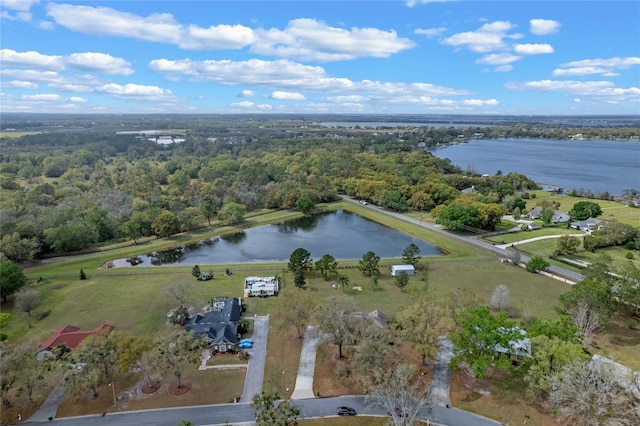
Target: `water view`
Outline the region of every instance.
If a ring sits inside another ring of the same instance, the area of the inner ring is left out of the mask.
[[[439,157],[448,158],[456,165],[464,169],[471,167],[480,173],[495,174],[499,169],[505,174],[511,171],[521,173],[541,184],[560,186],[566,190],[575,189],[584,189],[600,193],[606,191],[613,195],[620,195],[625,189],[640,188],[640,141],[611,141],[595,140],[585,141],[526,139],[499,139],[497,140],[473,140],[466,143],[452,145],[432,151]]]
[[[316,215],[277,224],[259,226],[227,237],[215,238],[196,244],[167,251],[138,256],[141,262],[137,267],[175,264],[186,265],[199,265],[274,262],[288,262],[291,253],[297,248],[302,247],[310,252],[312,259],[316,260],[329,253],[337,259],[359,259],[366,251],[373,251],[382,258],[401,257],[402,251],[412,242],[421,249],[421,256],[433,256],[442,254],[438,248],[421,240],[348,212],[340,211]],[[113,261],[114,267],[124,267],[133,266],[125,258]]]

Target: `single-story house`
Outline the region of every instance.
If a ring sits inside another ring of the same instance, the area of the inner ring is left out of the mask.
[[[274,277],[260,277],[254,276],[245,278],[244,291],[244,296],[274,296],[278,294],[279,290],[279,283],[278,278]]]
[[[396,276],[403,272],[404,272],[408,275],[414,275],[415,273],[415,269],[413,265],[408,265],[402,264],[404,265],[392,265],[391,270],[391,274],[392,276]]]
[[[516,328],[507,331],[514,331],[518,332],[522,337],[519,339],[510,340],[508,343],[508,347],[504,347],[499,343],[495,345],[496,351],[502,354],[507,354],[512,361],[517,361],[524,357],[531,358],[532,354],[532,351],[530,339],[525,335],[527,335],[526,331],[518,327],[514,327]]]
[[[554,210],[551,220],[552,223],[560,223],[569,222],[570,218],[569,214],[558,210]],[[537,206],[524,215],[525,217],[531,219],[540,219],[543,208],[542,206]]]
[[[535,207],[527,213],[524,216],[531,219],[539,219],[543,208],[542,206],[537,206]]]
[[[53,356],[52,350],[59,345],[65,345],[72,351],[76,350],[79,347],[83,340],[92,335],[108,336],[116,327],[105,323],[98,326],[90,331],[80,331],[79,327],[71,325],[67,325],[57,330],[40,346],[36,352],[36,359],[40,361],[47,356]]]
[[[632,393],[636,398],[640,399],[640,390],[637,384],[640,384],[640,373],[629,368],[612,360],[594,353],[590,362],[597,366],[607,368],[618,383]]]
[[[203,316],[198,314],[190,318],[184,326],[184,330],[193,332],[195,338],[204,338],[206,346],[219,352],[233,351],[237,345],[240,337],[236,327],[242,311],[242,303],[240,298],[215,298],[212,306],[207,309]]]
[[[387,324],[387,315],[377,309],[366,314],[362,312],[354,312],[352,315],[361,319],[364,320],[365,318],[369,320],[374,324],[382,328],[384,328]]]
[[[540,226],[534,223],[530,223],[526,224],[526,229],[527,231],[531,231],[540,229]]]
[[[474,194],[478,193],[478,190],[474,187],[476,186],[473,186],[466,188],[460,191],[462,195],[467,194]]]
[[[570,221],[570,217],[568,213],[563,212],[556,210],[555,209],[551,220],[552,223],[565,223]]]
[[[599,219],[595,218],[588,218],[588,219],[580,221],[572,222],[570,225],[571,228],[580,230],[584,230],[584,231],[597,229],[599,226],[603,221]]]

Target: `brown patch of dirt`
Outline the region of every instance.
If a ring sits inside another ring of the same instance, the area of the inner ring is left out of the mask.
[[[144,394],[148,394],[146,395],[152,394],[159,390],[163,384],[159,381],[155,381],[157,382],[152,383],[152,385],[144,384],[141,388],[141,392]]]
[[[192,382],[187,380],[182,380],[182,385],[179,389],[177,382],[173,382],[169,385],[168,392],[172,395],[177,396],[182,395],[190,391],[190,390],[192,386]]]

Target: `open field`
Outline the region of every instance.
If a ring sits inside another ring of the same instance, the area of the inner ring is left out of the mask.
[[[573,205],[581,201],[590,201],[599,204],[604,213],[598,218],[604,220],[614,220],[637,227],[640,226],[640,209],[625,206],[619,202],[615,201],[582,198],[580,197],[573,197],[566,195],[549,193],[545,191],[532,191],[536,194],[536,198],[527,200],[527,208],[530,209],[534,207],[539,203],[545,201],[555,201],[560,203],[559,210],[567,212],[571,210]]]
[[[179,281],[195,282],[197,289],[190,303],[198,310],[213,296],[241,296],[245,275],[281,275],[284,288],[293,285],[293,276],[280,263],[202,266],[203,270],[214,270],[215,279],[203,282],[195,281],[191,275],[191,267],[165,267],[98,269],[106,260],[125,257],[233,231],[228,227],[205,230],[161,240],[151,239],[139,245],[124,244],[77,256],[48,259],[25,271],[42,293],[42,302],[33,315],[51,309],[50,315],[29,327],[26,314],[17,312],[11,302],[2,306],[3,311],[15,315],[7,331],[11,340],[26,339],[41,342],[54,330],[66,324],[74,324],[83,329],[90,329],[103,322],[115,325],[117,330],[152,335],[165,327],[167,311],[176,306],[176,301],[168,299],[163,293],[164,286]],[[362,312],[379,309],[390,317],[414,301],[417,294],[428,289],[438,294],[447,294],[461,287],[469,290],[487,303],[496,285],[505,284],[509,288],[511,305],[515,314],[554,318],[558,296],[569,289],[568,285],[499,262],[494,254],[396,219],[377,211],[339,202],[323,206],[327,210],[346,208],[371,219],[431,242],[448,252],[449,256],[422,258],[427,270],[413,277],[404,292],[396,287],[387,267],[398,259],[382,259],[379,287],[374,290],[356,267],[357,261],[339,261],[340,273],[348,276],[352,286],[362,286],[362,291],[334,289],[314,271],[307,276],[307,288],[320,300],[332,295],[346,295],[352,297]],[[287,396],[286,387],[293,391],[302,342],[297,339],[293,330],[282,330],[277,320],[280,297],[242,299],[247,307],[246,316],[270,314],[269,339],[263,390]],[[117,409],[140,409],[167,406],[207,404],[230,401],[242,392],[245,370],[241,369],[229,376],[212,378],[217,370],[195,371],[195,367],[184,375],[196,387],[215,400],[200,401],[191,391],[179,398],[167,394],[166,386],[154,395],[129,402]],[[603,333],[598,343],[605,355],[624,362],[632,359],[638,348],[637,331],[615,328]],[[99,400],[80,403],[69,399],[61,412],[65,415],[103,411],[110,407],[110,394],[101,389]],[[137,379],[130,376],[116,379],[116,389],[129,389],[135,386]],[[293,212],[273,212],[264,216],[267,221],[278,221],[295,216]],[[333,365],[320,362],[318,371],[325,377],[332,377]],[[318,385],[323,392],[336,387],[335,379]],[[501,410],[501,404],[509,404],[506,397],[496,400],[493,410]],[[78,274],[81,267],[88,274],[88,280],[80,280]],[[225,383],[224,389],[208,389],[215,383]],[[253,225],[261,224],[261,217],[250,218]],[[511,421],[521,419],[523,414],[512,413]],[[223,276],[226,267],[233,271],[233,276]],[[481,408],[468,408],[482,414]],[[467,409],[462,404],[453,405]]]
[[[4,131],[0,132],[0,138],[15,139],[17,139],[27,135],[37,134],[40,132],[22,132],[14,131],[16,132],[10,131]]]
[[[116,411],[141,410],[185,406],[230,403],[241,395],[243,387],[246,369],[244,368],[222,370],[218,369],[199,371],[196,366],[188,366],[183,376],[183,380],[192,382],[191,390],[182,395],[173,395],[168,392],[169,381],[165,381],[158,391],[149,395],[145,395],[136,388],[136,377],[124,376],[114,381],[116,388],[116,395],[119,401],[116,408],[113,408],[112,390],[105,384],[99,390],[99,397],[95,399],[90,399],[85,396],[67,398],[58,411],[57,417],[65,417]],[[130,393],[128,398],[123,395]]]

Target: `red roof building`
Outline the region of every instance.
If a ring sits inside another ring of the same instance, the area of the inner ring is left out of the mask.
[[[67,325],[59,329],[48,338],[40,347],[37,351],[37,358],[40,359],[46,354],[50,353],[52,349],[59,345],[64,344],[72,351],[78,348],[84,339],[91,335],[95,335],[108,336],[115,328],[114,326],[107,324],[102,324],[90,331],[81,331],[78,327],[71,325]]]

